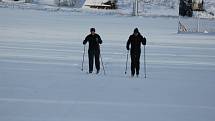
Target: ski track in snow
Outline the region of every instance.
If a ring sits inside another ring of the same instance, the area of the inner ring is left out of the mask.
[[[182,105],[178,105],[162,104],[153,104],[141,103],[135,102],[131,103],[119,102],[108,102],[90,101],[77,101],[79,100],[73,101],[57,100],[53,100],[35,99],[27,99],[9,98],[0,98],[0,102],[17,103],[36,103],[51,104],[56,105],[54,104],[71,105],[98,105],[111,106],[122,107],[120,106],[133,107],[154,107],[176,108],[184,108],[199,109],[215,111],[215,107],[201,106]]]

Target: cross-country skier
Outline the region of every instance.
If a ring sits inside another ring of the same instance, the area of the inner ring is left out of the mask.
[[[93,71],[93,67],[94,57],[95,59],[95,63],[97,71],[96,73],[98,74],[100,69],[100,45],[98,44],[102,44],[102,41],[100,37],[96,32],[95,34],[95,28],[91,28],[90,30],[91,34],[88,35],[83,42],[84,46],[88,41],[89,43],[88,53],[89,63],[89,73],[92,73]]]
[[[146,38],[141,35],[138,29],[139,28],[135,28],[133,34],[131,35],[130,36],[127,42],[126,48],[128,49],[126,50],[130,50],[131,60],[131,76],[133,77],[135,74],[135,70],[136,72],[137,77],[139,75],[140,65],[140,59],[141,49],[141,45],[142,43],[145,47],[146,43]],[[131,43],[131,50],[129,47]]]

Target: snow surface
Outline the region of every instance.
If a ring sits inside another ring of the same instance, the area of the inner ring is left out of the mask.
[[[0,97],[0,120],[3,121],[145,121],[215,121],[215,82],[214,78],[215,68],[215,34],[177,34],[177,19],[165,17],[135,17],[112,15],[98,15],[80,12],[55,12],[10,8],[0,8]],[[128,38],[136,26],[147,39],[146,53],[147,71],[147,79],[144,78],[143,53],[142,49],[140,78],[131,78],[129,69],[127,75],[124,74],[125,68],[126,52],[125,45]],[[105,76],[102,71],[99,75],[93,74],[86,74],[88,69],[87,54],[85,56],[84,72],[81,71],[81,65],[83,50],[82,42],[91,27],[95,27],[97,32],[101,35],[103,42],[101,46],[101,52],[106,72]]]

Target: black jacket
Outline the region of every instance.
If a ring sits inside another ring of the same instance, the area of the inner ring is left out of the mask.
[[[89,50],[99,50],[99,44],[102,44],[102,41],[99,35],[97,34],[91,35],[93,34],[89,34],[85,39],[83,42],[83,44],[87,44],[85,43],[89,42]]]
[[[130,43],[131,45],[131,52],[140,52],[141,50],[141,43],[144,45],[146,45],[146,38],[144,37],[139,33],[136,37],[134,34],[130,35],[129,39],[128,39],[126,47],[128,51],[129,49]]]

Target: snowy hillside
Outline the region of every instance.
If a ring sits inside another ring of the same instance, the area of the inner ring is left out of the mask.
[[[139,17],[88,14],[84,12],[67,12],[61,11],[55,12],[24,9],[8,8],[0,8],[0,98],[0,121],[215,121],[215,82],[214,78],[215,68],[215,35],[202,33],[198,34],[177,34],[177,18],[171,17]],[[146,51],[147,79],[144,78],[144,69],[143,46],[142,50],[140,77],[130,78],[130,59],[129,57],[128,74],[125,75],[126,50],[125,45],[130,34],[132,34],[135,27],[138,27],[140,31],[147,39]],[[103,70],[97,75],[93,71],[93,74],[87,74],[88,68],[87,51],[85,55],[84,71],[81,71],[81,64],[84,47],[82,43],[85,36],[89,34],[90,27],[95,27],[97,33],[102,37],[101,53],[107,75],[103,75]]]
[[[178,8],[179,0],[140,0],[139,5],[139,13],[140,15],[155,16],[178,16]],[[25,4],[24,3],[25,0],[21,0],[17,2],[15,2],[12,0],[2,0],[3,2],[4,3],[0,2],[0,7],[14,7],[14,5],[23,8],[30,8],[34,9],[51,8],[46,6],[40,6],[42,5],[46,5],[57,6],[57,1],[59,0],[33,0],[33,6],[28,4],[27,5]],[[132,0],[118,0],[118,7],[119,9],[113,12],[116,13],[123,14],[131,14],[133,9],[132,7],[133,3]],[[105,2],[107,0],[61,0],[62,2],[66,1],[73,4],[72,6],[76,8],[80,8],[84,6],[83,5],[94,3],[95,4],[101,4],[101,2]],[[215,18],[215,1],[213,0],[206,0],[205,2],[205,6],[207,13],[202,14],[203,17],[214,18]],[[96,10],[96,12],[102,12],[105,10]],[[89,9],[85,10],[84,8],[83,11],[89,11]],[[110,12],[112,12],[114,11],[107,10]],[[65,11],[65,7],[60,9],[64,9]],[[70,8],[66,8],[67,11]],[[22,3],[21,5],[20,3],[21,1]],[[38,5],[37,7],[34,5]],[[91,10],[94,11],[95,13],[95,10]],[[18,2],[19,4],[17,5]],[[64,4],[66,3],[61,3]]]

